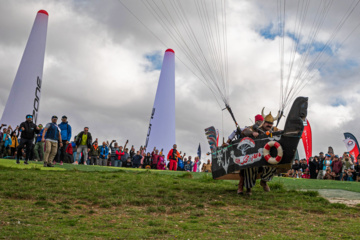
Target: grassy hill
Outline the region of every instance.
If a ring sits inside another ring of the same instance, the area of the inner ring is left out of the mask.
[[[348,207],[342,204],[332,204],[313,191],[298,191],[294,189],[316,189],[318,183],[320,189],[334,181],[318,181],[275,178],[270,185],[273,191],[266,193],[257,184],[251,197],[236,195],[236,181],[216,181],[212,179],[211,174],[158,171],[135,170],[90,166],[81,166],[65,165],[54,168],[42,168],[38,163],[27,166],[14,164],[13,160],[0,160],[0,238],[11,239],[128,239],[245,239],[251,238],[264,239],[303,239],[316,238],[320,239],[339,238],[353,239],[360,236],[360,207]],[[350,183],[342,186],[334,183],[339,188],[359,191],[359,183]]]

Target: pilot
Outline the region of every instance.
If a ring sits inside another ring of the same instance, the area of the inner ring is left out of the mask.
[[[254,186],[256,182],[256,178],[259,172],[261,172],[261,176],[260,185],[263,187],[264,191],[269,192],[270,188],[267,183],[271,180],[276,172],[276,168],[265,166],[259,168],[257,167],[242,169],[239,174],[240,176],[239,184],[237,192],[239,194],[243,194],[243,187],[245,186],[247,195],[252,195],[251,190]],[[275,118],[271,115],[271,111],[268,115],[264,116],[264,107],[261,115],[255,115],[255,124],[252,126],[245,129],[241,132],[241,137],[252,137],[256,138],[261,134],[266,134],[274,132],[280,130],[274,126],[273,127],[274,121],[278,119],[279,115]]]

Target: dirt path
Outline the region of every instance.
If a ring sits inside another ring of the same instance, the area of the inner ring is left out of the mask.
[[[352,206],[352,207],[357,205],[360,204],[360,193],[345,190],[335,189],[314,189],[314,191],[318,191],[321,196],[329,200],[329,202],[334,203],[340,203],[345,204],[348,206]]]

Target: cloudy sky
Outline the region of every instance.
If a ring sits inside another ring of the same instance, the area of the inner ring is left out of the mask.
[[[67,115],[74,134],[80,132],[85,125],[90,127],[90,132],[101,141],[116,139],[122,145],[127,139],[137,147],[144,145],[164,52],[168,48],[173,48],[177,57],[176,62],[176,139],[179,150],[194,156],[200,141],[204,153],[209,150],[203,128],[214,126],[220,130],[220,137],[229,135],[235,126],[228,113],[222,111],[217,101],[224,106],[220,99],[216,100],[208,86],[208,79],[201,81],[197,76],[201,76],[190,58],[186,58],[186,51],[195,51],[196,45],[189,43],[187,50],[180,47],[143,4],[148,1],[112,0],[69,1],[33,0],[1,0],[0,5],[0,112],[3,111],[37,11],[41,9],[48,11],[49,17],[39,122],[48,123],[52,115]],[[285,37],[279,36],[278,23],[277,1],[229,1],[225,5],[227,20],[227,44],[229,100],[237,120],[241,126],[250,125],[253,118],[264,106],[267,112],[276,113],[279,109],[281,65],[279,59],[280,39],[284,39],[284,73],[287,77],[291,57],[294,53],[294,75],[297,69],[306,76],[301,81],[311,80],[298,95],[309,97],[308,117],[313,131],[313,152],[327,151],[327,147],[332,146],[339,155],[346,150],[343,141],[343,132],[351,132],[359,138],[359,120],[360,86],[357,82],[359,78],[360,49],[359,44],[360,29],[355,27],[359,24],[360,5],[351,12],[354,1],[343,1],[319,7],[318,3],[312,3],[307,7],[298,5],[298,1],[287,1],[285,9]],[[206,42],[207,38],[197,27],[201,17],[195,9],[193,0],[182,4],[203,51],[207,53]],[[323,22],[316,35],[312,35],[314,18],[324,16]],[[325,49],[319,60],[315,59],[321,49]],[[300,157],[304,156],[303,147],[299,144]],[[327,15],[319,14],[319,10],[327,9]],[[211,54],[205,54],[208,61],[213,61]],[[125,4],[136,17],[131,14],[121,3]],[[219,61],[220,67],[225,67],[225,61]],[[304,68],[297,68],[299,63],[304,63]],[[303,25],[299,26],[299,19],[304,19]],[[293,51],[297,43],[299,49]],[[216,44],[224,45],[221,40]]]

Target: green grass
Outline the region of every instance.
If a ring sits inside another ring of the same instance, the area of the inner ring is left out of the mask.
[[[76,166],[75,171],[72,165],[58,166],[68,171],[43,171],[33,167],[22,169],[15,167],[23,165],[4,165],[3,161],[11,160],[0,160],[0,239],[151,239],[305,239],[313,238],[320,239],[352,239],[356,236],[360,236],[360,206],[351,208],[341,204],[331,204],[315,191],[296,191],[296,182],[301,188],[306,184],[305,189],[316,189],[316,181],[307,186],[309,180],[289,181],[293,179],[275,178],[270,185],[272,192],[265,193],[257,182],[251,197],[236,195],[236,181],[223,181],[213,180],[210,174],[160,171],[136,170],[89,166]],[[317,183],[322,186],[323,180]]]

